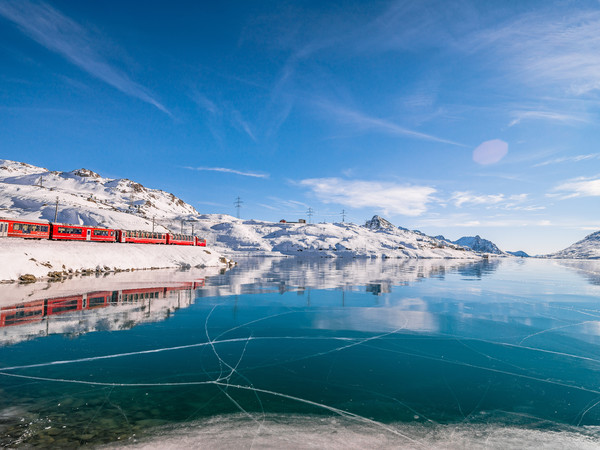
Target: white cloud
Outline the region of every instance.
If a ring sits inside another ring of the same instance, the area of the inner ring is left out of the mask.
[[[493,140],[485,141],[476,148],[473,152],[473,160],[477,163],[483,165],[495,164],[505,157],[508,152],[508,144],[500,139],[495,139]]]
[[[492,204],[496,204],[501,202],[505,200],[504,194],[482,195],[476,195],[471,192],[467,191],[459,191],[453,193],[450,199],[451,203],[452,201],[456,207],[460,207],[466,204],[471,205]]]
[[[88,73],[128,95],[139,99],[154,106],[160,110],[170,115],[169,111],[160,103],[156,100],[149,90],[129,78],[126,73],[111,65],[99,52],[99,45],[100,39],[94,38],[81,26],[52,7],[42,2],[34,3],[25,0],[0,2],[0,15],[18,26],[23,33],[49,50],[59,54],[69,61]]]
[[[245,176],[249,177],[262,178],[268,178],[269,174],[258,173],[250,172],[245,172],[229,168],[213,167],[183,167],[190,170],[205,171],[213,171],[217,172],[228,173]]]
[[[522,204],[529,200],[529,194],[524,193],[520,194],[507,195],[503,194],[476,194],[470,191],[457,191],[452,193],[448,201],[453,203],[458,208],[465,206],[482,206],[488,209],[521,210],[522,211],[535,211],[546,208],[544,206],[526,205]]]
[[[377,209],[386,214],[400,214],[410,216],[418,216],[427,211],[427,203],[433,200],[432,195],[437,191],[433,187],[425,186],[400,185],[396,183],[354,180],[345,180],[338,178],[303,179],[300,184],[311,189],[320,200],[326,203],[336,203],[355,208],[369,207]]]
[[[600,178],[590,178],[580,177],[563,183],[555,187],[552,191],[562,192],[566,193],[559,195],[560,198],[565,199],[579,197],[600,196]],[[550,194],[550,196],[556,196],[551,194]]]

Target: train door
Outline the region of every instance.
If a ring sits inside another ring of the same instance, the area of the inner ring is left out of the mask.
[[[91,229],[87,229],[86,232],[86,241],[90,241],[91,239]]]
[[[0,237],[6,237],[8,234],[8,223],[6,222],[0,222]]]

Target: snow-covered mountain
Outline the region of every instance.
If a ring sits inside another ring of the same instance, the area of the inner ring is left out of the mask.
[[[522,257],[526,258],[530,257],[530,255],[523,251],[508,251],[505,253],[518,257]]]
[[[567,248],[553,254],[547,255],[547,257],[564,259],[562,258],[585,259],[600,259],[600,230],[587,236],[583,239],[575,243]]]
[[[505,252],[501,250],[492,242],[482,238],[478,235],[474,236],[465,236],[458,239],[459,240],[452,241],[446,238],[442,234],[434,237],[441,241],[447,242],[471,249],[476,252],[500,255],[506,256],[508,254],[516,256],[529,256],[522,252]],[[517,255],[514,253],[520,253]]]
[[[477,252],[494,254],[501,255],[506,255],[506,253],[502,251],[492,242],[488,240],[482,238],[478,235],[474,236],[475,237],[469,236],[461,237],[461,238],[452,242],[458,245],[470,248]]]
[[[476,253],[457,245],[427,236],[422,233],[397,227],[377,215],[363,226],[349,223],[285,223],[237,219],[229,215],[215,214],[201,215],[190,205],[172,194],[160,190],[147,188],[131,180],[105,178],[90,170],[82,169],[66,172],[53,171],[19,162],[0,160],[0,216],[53,221],[56,212],[58,222],[88,225],[99,225],[113,228],[151,230],[154,225],[156,231],[182,231],[206,238],[209,246],[229,255],[242,254],[269,255],[307,255],[333,257],[432,258],[479,258]]]

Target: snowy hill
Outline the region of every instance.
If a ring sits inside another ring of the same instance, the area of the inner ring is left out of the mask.
[[[54,221],[56,211],[58,222],[126,229],[151,230],[154,222],[155,231],[190,232],[207,239],[208,246],[229,255],[243,254],[266,255],[305,255],[329,257],[435,258],[480,258],[476,253],[449,242],[441,241],[418,232],[398,227],[376,215],[363,226],[348,223],[326,224],[285,223],[237,219],[231,216],[219,214],[201,215],[191,206],[172,194],[160,190],[147,188],[131,180],[106,178],[86,168],[67,172],[52,171],[20,162],[0,160],[0,216]]]
[[[0,160],[0,216],[53,221],[57,211],[57,222],[122,228],[151,230],[153,217],[164,225],[156,227],[156,231],[179,231],[177,225],[178,220],[199,215],[195,209],[172,194],[159,190],[147,188],[128,179],[116,179],[104,178],[91,170],[83,169],[66,172],[53,171],[23,163],[5,160]]]
[[[530,255],[523,251],[508,251],[505,253],[518,257],[522,257],[526,258],[530,257]]]
[[[371,257],[394,258],[478,258],[477,254],[450,243],[445,243],[419,233],[395,227],[379,226],[374,230],[370,227],[347,223],[325,223],[315,224],[293,223],[277,223],[252,220],[246,221],[226,216],[199,215],[199,221],[196,225],[199,234],[207,238],[208,245],[226,254],[233,252],[245,254],[271,254],[275,252],[280,254],[300,256],[311,255],[331,257]],[[215,218],[221,221],[215,224]]]
[[[600,230],[589,235],[565,249],[553,254],[547,255],[547,257],[565,259],[563,258],[584,259],[600,259]]]

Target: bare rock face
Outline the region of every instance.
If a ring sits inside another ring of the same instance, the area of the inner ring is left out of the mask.
[[[88,169],[83,168],[72,171],[71,173],[78,176],[88,178],[101,178],[100,175]]]

